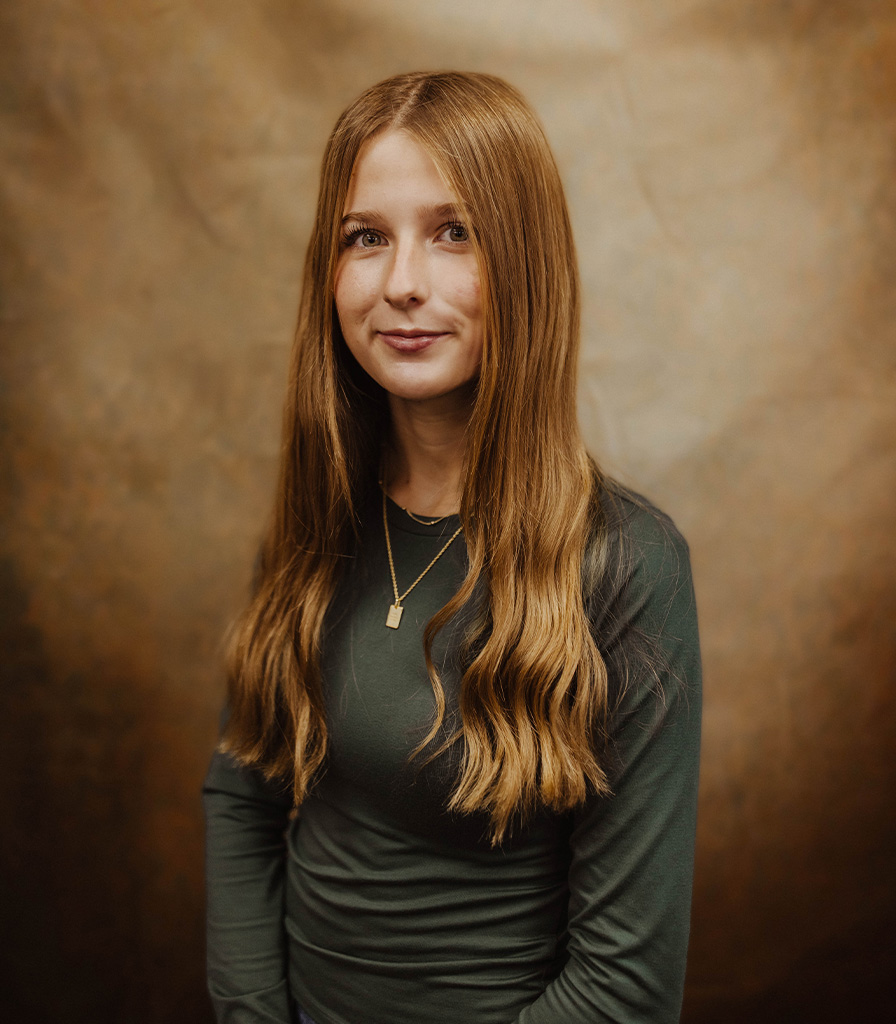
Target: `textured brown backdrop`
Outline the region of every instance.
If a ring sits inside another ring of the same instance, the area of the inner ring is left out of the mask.
[[[30,1022],[208,1022],[203,986],[201,831],[197,797],[222,697],[217,638],[241,599],[271,487],[287,354],[322,142],[338,110],[365,85],[396,70],[457,66],[495,71],[521,86],[544,117],[568,186],[587,293],[581,411],[590,444],[605,464],[670,510],[692,542],[707,665],[705,750],[693,934],[685,1018],[688,1024],[883,1020],[893,958],[896,608],[896,174],[896,4],[871,0],[440,0],[202,1],[5,0],[0,10],[2,189],[2,624],[4,673],[0,702],[0,841],[4,882],[0,1000],[5,1019]]]

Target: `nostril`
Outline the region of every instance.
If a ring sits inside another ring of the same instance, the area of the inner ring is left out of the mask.
[[[387,293],[385,297],[385,301],[394,308],[406,308],[409,306],[419,304],[420,300],[416,294],[399,295],[391,295]]]

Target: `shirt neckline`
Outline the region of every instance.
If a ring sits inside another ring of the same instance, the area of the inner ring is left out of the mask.
[[[460,516],[452,513],[433,525],[418,522],[413,519],[387,495],[386,502],[387,521],[390,529],[394,528],[403,532],[423,536],[448,538],[460,527]]]

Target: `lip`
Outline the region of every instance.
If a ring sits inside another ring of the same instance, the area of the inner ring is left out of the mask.
[[[391,328],[377,332],[378,336],[390,347],[401,352],[411,353],[424,350],[448,333],[426,329],[407,329]]]

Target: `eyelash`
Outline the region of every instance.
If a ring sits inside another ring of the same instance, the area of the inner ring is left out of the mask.
[[[453,221],[446,224],[442,233],[448,232],[455,228],[460,228],[465,232],[467,237],[463,241],[465,242],[470,240],[470,232],[466,225],[458,221]],[[463,243],[454,243],[458,245]]]
[[[347,227],[343,233],[342,238],[342,245],[346,248],[351,247],[358,238],[367,233],[374,234],[380,234],[366,224],[355,224]]]
[[[344,248],[350,248],[363,234],[371,234],[380,236],[380,232],[365,224],[355,224],[350,226],[343,232],[341,241]],[[445,224],[439,234],[444,234],[456,228],[464,230],[467,234],[467,238],[460,242],[455,242],[452,244],[463,244],[469,240],[470,235],[466,225],[459,221],[452,221]]]

